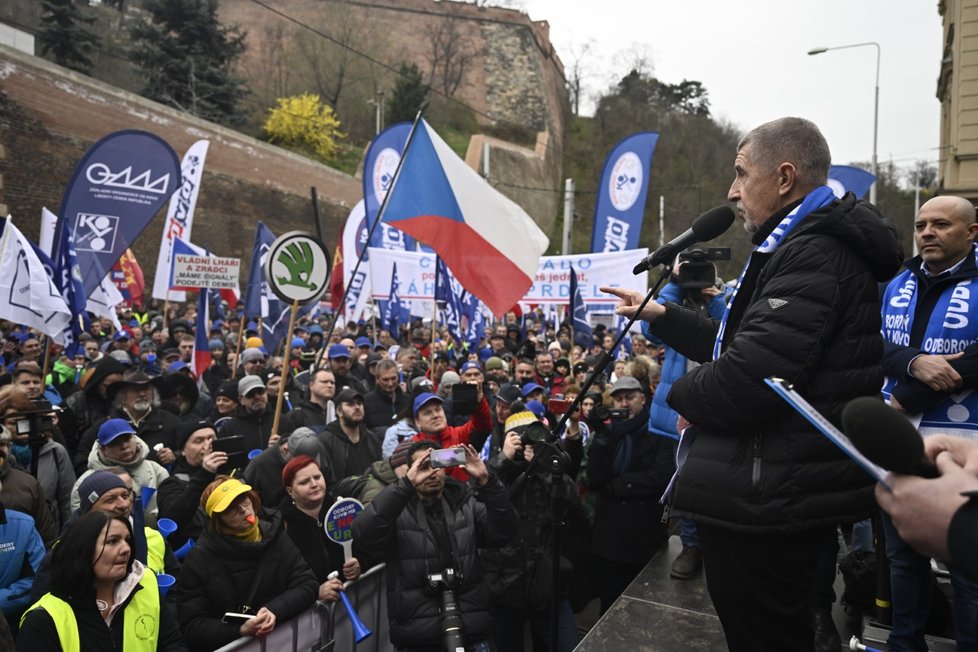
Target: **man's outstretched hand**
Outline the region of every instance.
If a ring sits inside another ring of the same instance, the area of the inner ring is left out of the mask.
[[[603,286],[599,288],[602,292],[616,296],[619,300],[615,310],[616,314],[624,316],[629,318],[635,315],[645,296],[638,291],[622,288],[616,288]],[[665,307],[654,300],[650,300],[645,306],[638,318],[650,322],[654,321],[665,313]]]

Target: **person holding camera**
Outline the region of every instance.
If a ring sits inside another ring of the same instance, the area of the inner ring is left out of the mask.
[[[724,292],[718,278],[713,255],[700,249],[693,249],[680,255],[669,282],[661,290],[656,300],[661,304],[670,302],[704,314],[713,319],[721,320],[726,305]],[[666,399],[673,384],[698,364],[684,356],[674,347],[665,345],[659,383],[653,395],[648,428],[650,432],[679,441],[679,433],[677,429],[678,413],[670,407]],[[690,518],[680,517],[679,524],[682,551],[672,563],[670,575],[676,579],[690,579],[699,571],[702,565],[701,547],[695,523]],[[644,335],[656,345],[665,344],[652,334],[646,322],[643,327]],[[725,255],[729,259],[729,249]]]
[[[492,610],[495,642],[499,650],[521,652],[524,648],[524,623],[532,624],[534,635],[546,641],[548,649],[570,652],[581,641],[570,601],[565,597],[561,600],[558,616],[559,644],[555,646],[550,642],[551,601],[555,585],[552,569],[552,537],[559,536],[561,541],[561,595],[566,596],[570,583],[570,571],[582,561],[588,530],[587,517],[578,493],[576,483],[569,475],[570,455],[557,445],[547,442],[549,431],[532,412],[525,410],[510,415],[505,422],[505,439],[501,451],[491,459],[488,465],[506,486],[511,500],[520,516],[521,527],[518,535],[499,550],[484,550],[482,556],[487,582],[493,595]],[[566,525],[561,531],[554,529],[552,506]],[[561,470],[554,475],[551,464],[554,460]]]
[[[601,403],[594,405],[589,419],[593,432],[587,463],[588,490],[596,494],[594,533],[592,544],[597,574],[602,614],[608,609],[668,538],[666,526],[662,521],[663,507],[659,502],[675,470],[676,440],[649,432],[649,408],[646,396],[638,380],[630,376],[623,376],[612,386],[611,395],[615,408],[610,410]]]
[[[424,392],[416,395],[413,402],[413,410],[418,433],[413,439],[436,442],[443,448],[469,444],[473,441],[483,441],[491,431],[492,425],[488,403],[484,395],[483,388],[481,384],[475,386],[476,405],[471,417],[463,425],[450,427],[443,404],[445,400],[435,394]],[[448,474],[464,482],[467,478],[463,467],[453,467]]]
[[[219,470],[228,460],[228,453],[212,449],[217,435],[213,423],[207,420],[198,420],[181,426],[177,436],[176,445],[181,454],[174,466],[172,474],[159,485],[157,496],[160,518],[168,518],[177,523],[178,527],[167,539],[177,549],[189,539],[197,539],[206,523],[206,518],[200,507],[200,497],[204,490],[215,478]]]
[[[0,418],[11,433],[10,454],[17,463],[36,478],[42,489],[50,512],[59,528],[65,524],[73,508],[71,504],[71,492],[77,478],[69,455],[64,447],[53,439],[52,433],[55,427],[50,403],[46,401],[33,402],[22,388],[14,386],[0,388]]]
[[[488,640],[492,629],[489,588],[484,581],[478,548],[502,546],[518,533],[519,518],[501,482],[492,475],[473,447],[442,449],[431,441],[417,441],[410,448],[411,465],[406,475],[381,491],[353,523],[353,536],[362,549],[386,562],[390,640],[400,652],[441,652],[449,641],[471,652],[489,652]],[[472,482],[468,485],[446,476],[445,464],[459,465],[462,450],[465,458],[461,463]]]

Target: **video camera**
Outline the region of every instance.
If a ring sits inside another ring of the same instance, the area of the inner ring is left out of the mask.
[[[691,249],[679,254],[679,271],[674,280],[683,289],[700,289],[717,285],[717,270],[714,261],[721,260],[730,260],[731,252],[730,248],[710,248],[705,251],[701,249]]]
[[[628,419],[630,415],[628,408],[609,408],[599,401],[592,409],[593,422],[600,423],[610,420],[617,421]]]
[[[12,436],[15,440],[21,440],[26,436],[28,445],[32,450],[30,469],[31,476],[37,477],[40,450],[45,442],[45,433],[51,432],[54,428],[54,422],[52,415],[54,409],[49,401],[41,398],[31,399],[32,409],[7,414],[7,418],[14,420]]]
[[[52,431],[54,427],[54,422],[52,416],[53,409],[51,403],[44,399],[38,398],[30,400],[33,405],[33,409],[11,414],[9,417],[15,420],[15,428],[12,434],[15,439],[20,439],[27,435],[29,444],[44,444],[44,433]]]

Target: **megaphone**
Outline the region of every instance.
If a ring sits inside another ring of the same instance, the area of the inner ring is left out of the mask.
[[[360,619],[349,599],[344,591],[338,591],[339,595],[343,603],[354,630],[355,640],[357,644],[364,640],[373,634]],[[328,579],[333,579],[338,577],[338,572],[334,571],[328,575]]]
[[[195,547],[195,543],[193,539],[187,539],[187,541],[178,549],[174,551],[174,555],[178,560],[182,561],[187,555],[192,548]]]

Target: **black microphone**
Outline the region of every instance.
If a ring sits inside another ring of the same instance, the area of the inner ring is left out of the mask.
[[[713,240],[725,232],[732,224],[735,218],[733,210],[728,205],[721,205],[711,209],[696,218],[690,228],[649,255],[633,268],[633,274],[638,274],[651,269],[661,264],[669,263],[683,250],[696,243]]]
[[[940,476],[937,467],[925,454],[922,437],[907,418],[878,398],[866,396],[851,400],[842,411],[843,431],[861,453],[877,465],[896,473],[932,478]]]

